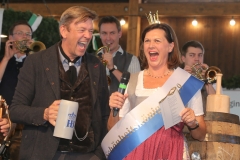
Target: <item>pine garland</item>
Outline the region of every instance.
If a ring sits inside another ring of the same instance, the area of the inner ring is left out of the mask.
[[[240,75],[235,75],[230,78],[226,79],[224,79],[222,81],[222,86],[223,88],[232,89],[240,88]]]

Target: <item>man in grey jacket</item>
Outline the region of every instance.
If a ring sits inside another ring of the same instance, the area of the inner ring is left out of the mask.
[[[108,101],[109,97],[105,68],[100,61],[95,57],[85,52],[92,37],[93,31],[93,21],[97,16],[95,12],[84,7],[74,6],[66,10],[62,15],[60,19],[59,29],[62,39],[61,41],[48,49],[31,55],[27,58],[23,67],[19,75],[19,79],[10,109],[10,115],[13,122],[24,124],[20,154],[20,159],[48,160],[52,159],[55,160],[66,159],[70,160],[75,159],[93,159],[91,160],[105,159],[100,144],[107,131],[107,120],[109,113]],[[53,134],[55,124],[61,99],[64,99],[78,102],[79,106],[75,127],[75,132],[71,140],[54,137]]]

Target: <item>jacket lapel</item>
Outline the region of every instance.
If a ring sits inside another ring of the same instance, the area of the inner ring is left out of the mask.
[[[52,47],[50,47],[47,51],[42,54],[42,58],[43,66],[45,72],[48,80],[57,99],[60,99],[60,87],[59,72],[58,65],[59,61],[58,56],[58,46],[57,44]]]

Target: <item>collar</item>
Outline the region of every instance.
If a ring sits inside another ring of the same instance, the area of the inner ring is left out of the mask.
[[[117,53],[122,55],[124,52],[122,48],[121,47],[120,45],[119,48],[116,52],[113,53],[113,56],[114,58]]]
[[[58,48],[59,52],[60,60],[62,63],[63,64],[67,64],[68,66],[68,61],[62,54],[59,47]],[[75,66],[80,66],[81,64],[82,57],[80,57],[79,60],[76,61]]]
[[[26,56],[27,55],[20,56],[18,59],[17,54],[14,54],[14,56],[16,60],[15,61],[19,62],[23,62],[23,60]]]

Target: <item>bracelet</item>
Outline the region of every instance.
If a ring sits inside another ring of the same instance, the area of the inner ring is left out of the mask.
[[[197,120],[195,120],[195,122],[196,126],[193,128],[192,128],[188,126],[187,126],[189,130],[189,131],[197,129],[199,126],[199,124]]]
[[[108,71],[111,73],[115,70],[116,70],[114,67],[110,70]]]

